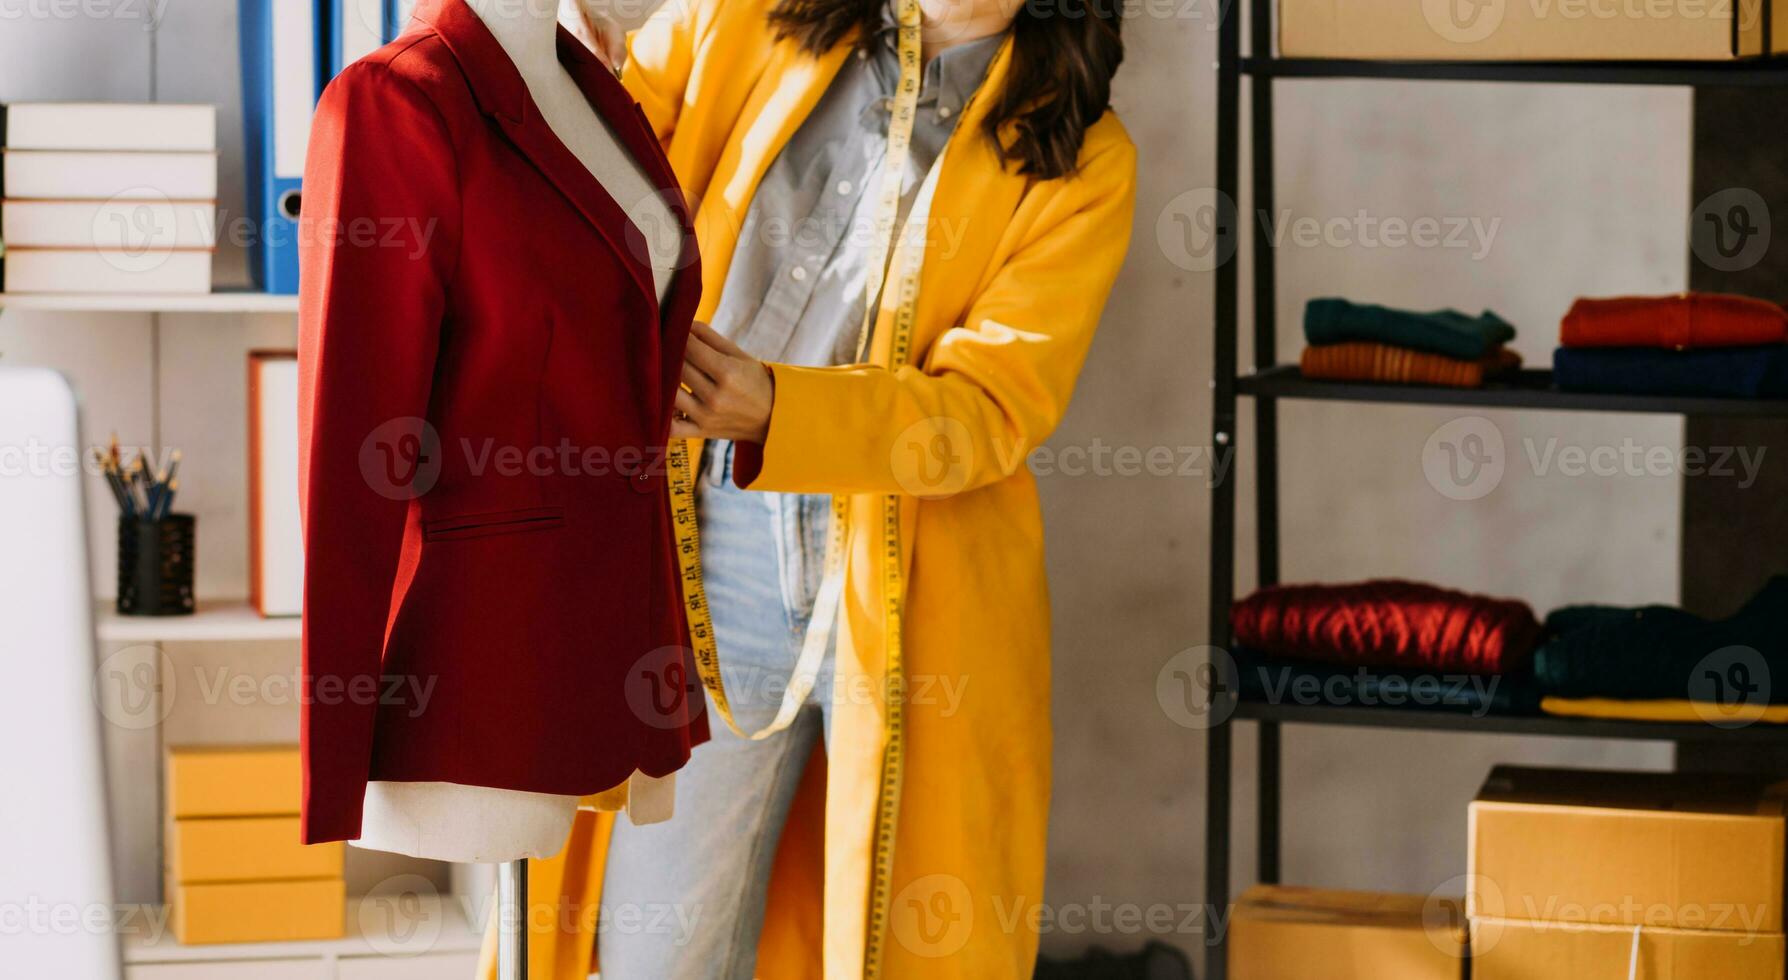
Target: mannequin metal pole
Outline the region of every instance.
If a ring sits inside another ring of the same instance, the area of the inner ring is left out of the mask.
[[[499,943],[498,948],[498,980],[528,980],[528,859],[498,864]]]

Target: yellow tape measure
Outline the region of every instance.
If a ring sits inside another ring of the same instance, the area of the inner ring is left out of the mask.
[[[806,639],[775,719],[764,728],[747,734],[736,724],[721,673],[718,649],[702,578],[695,486],[696,466],[689,440],[672,440],[668,456],[673,518],[686,612],[698,673],[720,716],[734,733],[757,741],[789,725],[812,689],[841,608],[849,539],[849,497],[834,494],[822,585],[816,597]],[[871,980],[880,975],[890,918],[893,856],[903,779],[906,683],[902,645],[903,596],[899,494],[879,495],[881,584],[886,653],[884,667],[885,702],[884,745],[876,808],[864,973]],[[918,0],[897,0],[899,75],[892,104],[884,167],[874,211],[875,233],[869,255],[864,318],[859,331],[857,360],[863,360],[877,312],[895,234],[901,187],[905,177],[921,81],[921,13]],[[923,235],[909,239],[909,253],[897,278],[889,366],[896,369],[910,361],[923,247]],[[937,173],[934,164],[908,216],[908,226],[923,224]]]

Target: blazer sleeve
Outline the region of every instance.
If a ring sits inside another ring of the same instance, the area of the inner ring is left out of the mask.
[[[628,55],[621,74],[622,83],[641,106],[661,143],[668,143],[674,131],[683,101],[694,71],[697,54],[717,13],[719,0],[667,0],[628,39]]]
[[[427,95],[381,62],[352,65],[327,88],[316,110],[305,169],[300,244],[300,490],[306,559],[303,618],[303,840],[310,843],[358,838],[371,757],[385,636],[412,499],[428,490],[426,461],[418,468],[414,448],[426,443],[428,406],[449,278],[457,260],[461,215],[455,157],[448,127]]]
[[[734,480],[749,489],[806,493],[887,493],[942,497],[984,486],[1013,475],[1059,422],[1128,247],[1134,206],[1135,149],[1121,136],[1088,153],[1078,174],[1034,186],[1019,215],[1026,232],[972,303],[963,324],[946,330],[933,344],[924,364],[891,369],[871,364],[818,368],[774,364],[775,398],[766,442],[738,444]]]

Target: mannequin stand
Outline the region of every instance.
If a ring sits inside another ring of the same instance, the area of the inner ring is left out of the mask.
[[[528,980],[528,859],[500,863],[497,868],[499,909],[498,980]]]

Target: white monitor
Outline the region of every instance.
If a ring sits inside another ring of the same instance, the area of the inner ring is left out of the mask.
[[[96,662],[83,501],[83,462],[75,396],[62,376],[48,369],[0,368],[0,659],[5,679],[0,685],[0,775],[6,783],[0,802],[0,914],[0,975],[117,980],[120,974],[118,939],[110,924],[114,907],[101,722],[92,687]]]

